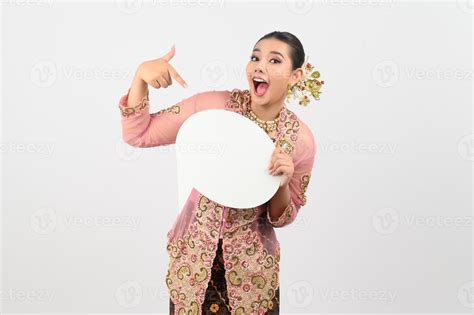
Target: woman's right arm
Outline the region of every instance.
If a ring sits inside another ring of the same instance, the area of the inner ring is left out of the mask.
[[[196,111],[196,100],[199,93],[184,99],[173,105],[154,113],[150,113],[150,106],[148,84],[157,89],[162,88],[166,88],[172,84],[171,76],[184,87],[187,87],[186,83],[176,71],[168,62],[175,55],[174,45],[170,52],[160,58],[144,62],[138,67],[131,85],[127,93],[120,98],[119,107],[122,117],[121,121],[122,127],[122,137],[125,142],[134,147],[147,147],[171,144],[175,143],[177,133],[183,122]]]

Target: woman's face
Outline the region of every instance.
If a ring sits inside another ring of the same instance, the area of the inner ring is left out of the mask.
[[[246,72],[252,98],[252,103],[255,105],[267,106],[275,103],[280,103],[286,98],[289,84],[293,85],[299,81],[303,73],[301,68],[292,71],[292,62],[290,58],[290,47],[285,43],[279,40],[272,38],[258,41],[253,50],[246,68]],[[260,83],[254,82],[259,78],[261,82],[263,78],[264,83]]]

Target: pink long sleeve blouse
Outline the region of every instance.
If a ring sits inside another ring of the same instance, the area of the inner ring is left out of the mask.
[[[225,272],[231,314],[262,314],[273,307],[272,300],[279,285],[280,244],[273,229],[286,226],[293,222],[300,209],[307,201],[305,194],[309,183],[316,152],[316,144],[312,133],[308,126],[284,105],[279,113],[276,133],[269,136],[275,144],[279,146],[293,158],[294,173],[289,183],[290,201],[279,218],[271,220],[268,209],[269,201],[257,207],[242,209],[226,207],[207,198],[194,188],[167,234],[167,251],[169,255],[169,263],[166,281],[171,299],[175,305],[175,314],[201,314],[201,307],[210,278],[212,264],[216,254],[218,240],[222,239]],[[119,99],[119,108],[121,112],[122,136],[126,143],[135,147],[147,147],[174,144],[179,129],[185,120],[193,114],[206,109],[220,109],[233,111],[247,117],[251,99],[251,91],[239,89],[201,92],[184,99],[169,107],[150,114],[149,94],[137,104],[127,105],[129,91]]]

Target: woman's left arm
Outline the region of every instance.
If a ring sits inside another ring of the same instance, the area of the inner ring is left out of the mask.
[[[280,172],[288,178],[282,178],[283,185],[281,185],[273,197],[266,203],[267,215],[268,221],[275,227],[282,227],[287,225],[294,221],[301,207],[305,205],[307,201],[306,192],[310,179],[316,153],[316,145],[313,134],[306,124],[302,123],[296,144],[296,150],[294,159],[279,148],[274,151],[270,165],[273,172]]]
[[[270,223],[275,227],[282,227],[287,225],[294,221],[301,207],[305,205],[307,201],[306,192],[311,176],[311,172],[313,167],[315,156],[313,155],[301,161],[295,165],[293,175],[287,184],[280,187],[277,192],[267,204],[267,217]]]

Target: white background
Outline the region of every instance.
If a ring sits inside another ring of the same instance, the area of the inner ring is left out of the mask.
[[[253,46],[260,37],[274,30],[288,31],[298,36],[325,83],[320,101],[305,108],[293,103],[288,106],[312,128],[317,144],[317,154],[305,205],[294,223],[276,232],[281,244],[281,313],[472,313],[472,169],[474,137],[472,131],[472,27],[473,7],[470,1],[422,2],[359,0],[240,3],[217,0],[212,2],[193,1],[113,2],[6,1],[2,3],[2,272],[1,276],[3,313],[27,312],[168,313],[166,234],[177,214],[176,160],[173,145],[146,149],[134,149],[122,142],[118,100],[127,91],[138,63],[164,55],[175,42],[177,51],[172,63],[189,85],[188,91],[176,83],[168,89],[152,90],[150,95],[153,112],[169,106],[193,94],[208,90],[248,88],[244,72]]]

